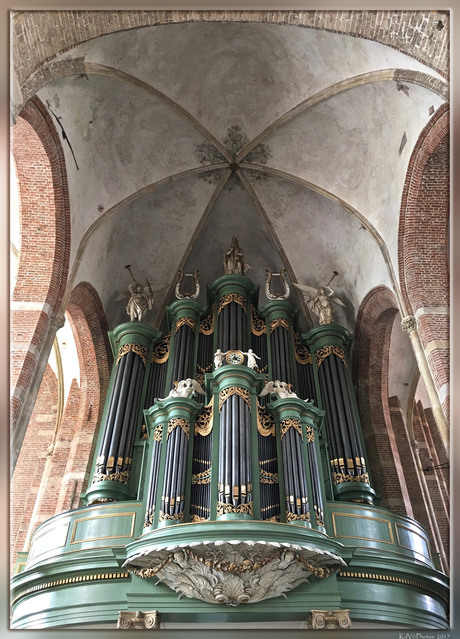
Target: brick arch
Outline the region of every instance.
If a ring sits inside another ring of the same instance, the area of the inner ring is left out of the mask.
[[[71,388],[63,416],[59,436],[59,449],[53,468],[53,475],[60,488],[56,491],[55,514],[78,506],[81,494],[87,487],[94,451],[96,429],[101,419],[109,382],[112,359],[110,346],[107,333],[108,328],[101,302],[95,289],[88,282],[82,282],[72,291],[66,311],[67,318],[71,326],[76,346],[80,370],[80,386],[74,382]]]
[[[13,458],[18,454],[52,344],[56,328],[52,321],[57,314],[62,301],[68,274],[70,247],[70,208],[64,155],[58,134],[46,110],[40,100],[34,98],[24,107],[13,128],[11,146],[15,164],[19,191],[21,246],[16,283],[11,300],[11,378],[12,398],[11,421],[13,440],[12,446]]]
[[[371,290],[364,299],[359,309],[356,324],[353,363],[353,376],[356,381],[358,405],[373,485],[381,499],[381,505],[403,514],[412,515],[408,489],[401,462],[400,455],[392,422],[388,385],[390,341],[393,325],[399,310],[395,295],[386,286],[380,286]]]
[[[409,163],[401,202],[398,243],[400,286],[407,312],[416,318],[418,331],[446,419],[449,420],[449,280],[448,259],[449,237],[449,108],[445,103],[433,116],[422,132],[415,146]]]
[[[342,11],[326,10],[274,10],[151,10],[147,11],[127,10],[102,11],[92,10],[28,11],[13,12],[12,27],[12,56],[20,88],[30,87],[35,73],[46,63],[51,61],[58,55],[84,42],[102,35],[148,26],[195,22],[243,22],[293,25],[330,31],[376,41],[405,53],[441,74],[445,79],[448,74],[449,57],[448,40],[444,35],[449,26],[449,12],[423,11],[411,11],[405,12],[389,10],[363,11],[358,9]],[[436,27],[440,20],[443,24],[443,30],[439,31]],[[55,28],[58,20],[60,28]]]

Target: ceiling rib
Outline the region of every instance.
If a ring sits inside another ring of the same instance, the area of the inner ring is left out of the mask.
[[[336,95],[361,85],[385,81],[392,81],[401,75],[401,69],[388,69],[370,72],[352,77],[329,86],[308,98],[289,110],[270,124],[241,150],[235,160],[238,163],[264,139],[275,131],[281,126],[302,113],[307,109]],[[445,99],[445,90],[437,89],[438,83],[430,83],[428,79],[433,77],[423,73],[406,71],[405,81],[410,81],[433,91]]]
[[[61,305],[62,312],[65,311],[78,271],[83,256],[90,239],[94,232],[106,221],[116,213],[140,197],[150,192],[167,184],[186,178],[190,176],[208,172],[210,171],[210,165],[206,165],[183,171],[166,177],[156,182],[146,186],[123,199],[113,206],[105,211],[102,215],[89,226],[82,238],[78,247],[72,267],[69,276],[66,288]],[[211,165],[212,170],[223,169],[228,169],[226,162],[218,165]]]

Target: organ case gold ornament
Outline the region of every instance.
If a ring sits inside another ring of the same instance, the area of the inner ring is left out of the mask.
[[[345,357],[344,350],[336,346],[330,345],[320,348],[316,353],[316,362],[318,367],[321,365],[325,358],[333,354],[337,355],[343,362],[346,367],[347,363]]]
[[[169,333],[160,343],[156,345],[153,351],[151,361],[160,364],[164,363],[168,360],[170,351],[171,333]]]
[[[219,299],[218,315],[226,305],[232,303],[230,302],[235,302],[241,306],[247,315],[247,302],[245,297],[239,294],[235,293],[231,293],[223,296]]]
[[[207,436],[211,433],[213,424],[213,398],[207,405],[206,405],[201,413],[197,417],[195,421],[195,434],[199,434],[203,436]]]
[[[211,335],[214,331],[214,306],[212,306],[207,316],[201,320],[200,325],[200,332],[206,335]]]
[[[283,438],[286,432],[292,427],[299,433],[303,440],[303,435],[301,425],[301,421],[296,418],[288,418],[284,420],[280,423],[281,431],[281,438]]]
[[[176,427],[180,427],[189,439],[189,421],[182,418],[174,418],[169,421],[167,434],[168,438],[170,434]]]
[[[261,435],[265,437],[270,435],[275,436],[275,425],[273,419],[270,414],[266,411],[265,407],[262,407],[257,401],[257,427],[258,431]]]
[[[289,323],[287,319],[281,318],[276,318],[270,322],[270,332],[271,334],[274,330],[280,326],[287,330],[289,330]]]
[[[251,329],[253,334],[257,336],[261,336],[262,334],[266,334],[267,331],[265,321],[261,318],[259,316],[254,306],[251,306]]]
[[[196,327],[196,323],[194,319],[190,317],[182,317],[177,320],[175,328],[175,334],[183,325],[189,326],[194,332]]]
[[[222,408],[222,407],[226,400],[234,394],[238,394],[245,401],[251,411],[251,399],[250,392],[246,389],[242,387],[229,387],[220,391],[219,396],[219,412]]]
[[[307,347],[302,343],[300,338],[298,334],[294,332],[295,352],[295,358],[298,363],[303,365],[312,363],[311,355]]]
[[[116,365],[117,365],[122,357],[128,353],[132,351],[141,358],[145,367],[146,365],[147,349],[139,344],[133,343],[129,343],[131,344],[126,344],[120,347],[117,358]]]

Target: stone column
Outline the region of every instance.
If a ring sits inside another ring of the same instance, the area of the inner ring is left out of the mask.
[[[440,432],[442,440],[447,452],[449,449],[449,429],[433,379],[418,332],[416,319],[412,316],[406,316],[401,323],[402,330],[409,336],[418,366],[426,387],[432,407],[435,420]]]

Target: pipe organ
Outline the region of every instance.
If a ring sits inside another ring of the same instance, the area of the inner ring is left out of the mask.
[[[435,570],[426,533],[415,520],[379,507],[372,481],[351,381],[349,358],[351,335],[337,323],[322,324],[302,334],[296,328],[297,311],[286,298],[273,299],[259,307],[257,286],[241,271],[227,273],[208,286],[206,307],[183,294],[167,308],[167,328],[163,334],[140,321],[125,322],[109,333],[115,361],[96,448],[92,481],[84,496],[84,506],[44,522],[34,536],[25,571],[15,576],[14,627],[29,627],[30,599],[37,597],[36,607],[45,610],[49,625],[71,624],[73,619],[128,625],[129,617],[155,619],[155,623],[225,621],[304,621],[307,617],[316,628],[325,619],[336,628],[348,628],[354,619],[400,625],[436,620],[433,627],[446,628],[447,578]],[[64,601],[73,601],[67,612],[54,597],[55,588],[62,589]],[[98,590],[100,578],[105,581],[103,597]],[[79,595],[85,607],[74,609]],[[90,596],[80,588],[94,588]]]

